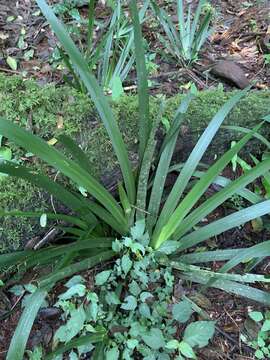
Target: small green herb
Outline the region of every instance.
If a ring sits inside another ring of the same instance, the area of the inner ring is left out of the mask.
[[[246,343],[255,350],[254,355],[256,359],[269,359],[270,353],[270,312],[268,311],[264,313],[257,311],[248,312],[248,316],[256,323],[256,327],[257,331],[257,336],[253,338],[250,338],[254,331],[250,332],[250,335],[241,334],[241,340]],[[252,328],[253,330],[253,325]]]
[[[154,359],[171,359],[175,352],[179,353],[177,358],[196,358],[195,352],[196,348],[206,346],[214,333],[215,322],[209,321],[200,321],[188,324],[183,334],[183,339],[176,338],[177,322],[186,323],[191,317],[194,311],[190,301],[185,299],[176,304],[172,304],[174,279],[171,268],[168,264],[160,265],[160,252],[155,252],[147,245],[143,245],[149,237],[145,230],[145,225],[143,221],[138,221],[130,232],[130,237],[124,237],[122,242],[115,240],[112,244],[112,248],[117,249],[119,257],[111,269],[102,271],[95,276],[96,292],[92,292],[87,289],[84,279],[80,276],[75,276],[66,283],[67,290],[58,296],[58,302],[54,305],[63,308],[66,323],[57,330],[54,337],[54,343],[66,343],[77,335],[96,334],[99,327],[111,330],[107,334],[106,344],[103,348],[101,358],[108,359],[131,359],[140,354],[145,358]],[[162,248],[167,254],[174,246],[174,242],[167,241]],[[75,357],[76,353],[71,352],[69,356]],[[98,353],[100,349],[96,347],[94,354]]]

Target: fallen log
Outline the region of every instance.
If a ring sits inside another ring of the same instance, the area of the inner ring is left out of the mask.
[[[37,83],[31,80],[24,81],[18,77],[5,77],[0,75],[0,115],[17,123],[45,139],[50,140],[56,138],[61,132],[73,137],[82,147],[86,151],[93,166],[92,174],[101,179],[110,190],[120,177],[116,159],[113,153],[111,144],[93,106],[87,97],[78,93],[67,87],[56,88],[52,85],[40,87]],[[233,93],[225,93],[221,90],[201,92],[191,105],[182,124],[179,138],[176,146],[175,161],[185,161],[200,135],[216,112]],[[9,177],[1,180],[0,207],[6,210],[25,210],[51,211],[53,206],[59,209],[60,205],[39,189],[22,180]],[[270,113],[270,91],[251,91],[245,98],[238,103],[223,124],[240,126],[251,129],[261,121],[263,117]],[[44,233],[44,229],[40,229],[39,220],[5,217],[0,220],[0,251],[17,248],[39,234]],[[125,96],[117,103],[112,103],[112,107],[129,150],[130,159],[136,164],[137,152],[137,98],[133,96]],[[202,161],[210,163],[230,147],[231,141],[238,139],[242,134],[236,132],[221,129],[215,137]],[[55,178],[56,172],[49,169],[37,159],[14,145],[6,142],[12,150],[14,158],[19,158],[27,165],[36,169],[40,168]],[[167,105],[164,117],[170,121],[182,98],[182,94],[167,100]],[[242,152],[242,156],[247,156],[251,151],[255,156],[262,152],[265,146],[256,140],[251,140]],[[159,97],[151,97],[151,117],[157,116],[159,109]],[[266,122],[262,129],[262,134],[269,140],[270,126]],[[159,133],[160,140],[165,129],[161,128]]]

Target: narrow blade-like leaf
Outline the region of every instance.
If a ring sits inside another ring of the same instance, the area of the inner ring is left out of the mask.
[[[243,188],[252,182],[257,178],[267,172],[270,168],[270,158],[262,162],[252,169],[247,172],[237,179],[231,182],[226,187],[215,194],[208,199],[197,208],[189,215],[186,217],[177,229],[174,235],[175,239],[179,239],[196,224],[204,218],[215,209],[234,194],[240,189]]]
[[[35,154],[50,165],[54,167],[72,180],[78,185],[83,187],[103,205],[112,215],[112,216],[126,224],[126,220],[123,214],[122,210],[113,197],[95,178],[88,173],[80,166],[76,162],[69,159],[60,152],[46,143],[46,142],[9,121],[0,118],[0,133],[16,143],[17,145],[21,146]]]
[[[143,40],[136,0],[131,0],[129,5],[130,7],[131,14],[134,31],[134,38],[135,50],[138,85],[139,111],[139,153],[140,161],[142,161],[143,156],[146,146],[151,127],[150,121],[149,110],[149,95],[148,86],[146,65],[145,60],[145,56],[143,44]]]
[[[97,331],[97,332],[93,334],[85,335],[81,336],[70,341],[65,345],[62,345],[58,347],[52,352],[49,354],[45,356],[44,360],[51,360],[60,355],[74,348],[78,348],[80,346],[99,343],[104,341],[107,337],[107,335],[106,331]]]
[[[213,222],[183,237],[179,242],[179,251],[189,248],[203,241],[235,227],[245,224],[247,222],[256,218],[270,213],[270,200],[266,200],[258,204],[253,205],[245,209],[236,212],[223,218]]]
[[[41,188],[45,190],[59,200],[70,209],[71,209],[78,214],[82,211],[81,210],[85,211],[85,206],[81,200],[75,195],[71,192],[67,190],[64,186],[52,180],[48,177],[42,174],[35,170],[26,167],[21,165],[15,164],[11,162],[0,163],[0,171],[7,174],[11,176],[18,177],[22,178],[28,181],[34,185]],[[94,216],[93,218],[90,220],[94,220]],[[88,215],[91,217],[91,214]]]
[[[120,165],[130,202],[134,204],[135,196],[135,183],[130,162],[129,161],[127,151],[117,123],[113,115],[113,113],[103,92],[99,86],[95,78],[90,72],[86,62],[63,26],[58,20],[48,5],[45,0],[36,0],[44,15],[47,19],[56,35],[69,56],[73,65],[75,66],[91,97],[105,126],[111,141]]]
[[[102,252],[97,255],[94,256],[81,261],[70,265],[63,268],[52,274],[53,275],[46,276],[38,281],[40,287],[42,288],[47,286],[81,271],[86,270],[84,269],[89,269],[97,264],[105,261],[111,259],[114,255],[115,253],[113,251],[109,250],[109,251]]]
[[[205,174],[196,184],[192,189],[186,196],[179,205],[171,216],[166,225],[162,229],[158,237],[153,239],[154,246],[158,247],[161,243],[165,241],[181,226],[181,222],[188,213],[204,193],[218,175],[232,159],[234,155],[238,153],[244,145],[248,142],[252,135],[251,133],[244,136],[234,147],[229,150],[213,165],[207,170]]]
[[[188,94],[182,101],[180,105],[167,135],[164,140],[164,149],[162,144],[161,154],[155,175],[148,208],[147,228],[149,232],[152,232],[152,229],[156,221],[160,207],[161,200],[164,189],[166,179],[169,169],[170,164],[173,154],[178,135],[180,130],[180,126],[186,112],[190,103],[193,98],[193,94]]]
[[[86,171],[91,173],[92,164],[90,162],[84,151],[68,136],[63,134],[57,137],[58,141],[63,144],[73,157],[74,160]]]
[[[230,111],[243,96],[247,93],[247,89],[240,92],[233,96],[230,100],[226,102],[213,118],[199,139],[196,145],[192,151],[184,166],[173,187],[166,201],[162,210],[154,233],[153,242],[154,246],[156,246],[158,241],[159,242],[164,240],[162,239],[157,240],[160,235],[160,232],[162,228],[170,218],[178,203],[186,187],[196,168],[203,156],[213,138],[216,134],[223,121]]]
[[[236,282],[225,280],[216,280],[212,286],[219,289],[232,293],[239,296],[245,297],[258,302],[265,304],[269,306],[270,304],[270,295],[268,292],[264,291]],[[197,273],[196,275],[194,274],[185,273],[180,276],[186,280],[206,285],[208,281],[208,279],[201,276]]]
[[[28,300],[15,331],[12,338],[7,355],[6,360],[22,360],[24,356],[25,347],[32,327],[35,319],[39,310],[47,295],[47,289],[38,289],[32,294]]]
[[[261,258],[265,257],[270,256],[270,241],[266,241],[259,244],[253,246],[238,253],[220,269],[219,272],[227,272],[240,263],[245,260],[255,258]]]
[[[212,251],[194,252],[189,254],[185,254],[179,257],[179,261],[188,264],[192,264],[218,261],[222,261],[231,259],[244,250],[246,249],[232,249],[220,250]],[[172,254],[172,258],[175,260],[176,259],[176,255]]]
[[[161,116],[157,116],[153,123],[144,153],[141,165],[140,172],[138,180],[137,201],[136,205],[137,209],[136,214],[136,221],[141,220],[145,218],[146,206],[146,202],[148,186],[148,181],[152,163],[154,152],[156,145],[155,134],[157,130],[159,123],[161,119]]]

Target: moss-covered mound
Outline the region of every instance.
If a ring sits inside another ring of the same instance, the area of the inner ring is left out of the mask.
[[[93,106],[88,98],[67,87],[56,88],[52,85],[40,86],[34,81],[29,80],[25,81],[18,77],[7,77],[0,75],[0,115],[17,123],[45,139],[50,140],[63,132],[70,135],[78,141],[87,153],[93,165],[92,174],[103,178],[105,182],[110,182],[108,176],[117,166],[110,142]],[[192,146],[213,115],[231,94],[220,91],[211,91],[207,92],[201,92],[191,105],[182,128],[182,134],[180,140],[180,147],[184,153]],[[42,210],[51,209],[52,203],[49,196],[25,181],[10,177],[6,177],[0,184],[1,188],[0,197],[0,208],[7,210]],[[38,220],[6,217],[0,220],[0,251],[17,248],[42,232]],[[270,92],[252,92],[237,105],[226,121],[227,124],[231,124],[252,127],[264,116],[269,113],[270,105]],[[125,97],[118,103],[111,104],[130,151],[131,156],[136,153],[136,144],[137,102],[136,97]],[[12,148],[13,156],[29,166],[44,167],[34,157],[17,148],[14,144],[7,144]],[[168,100],[165,118],[170,119],[181,100],[181,96],[177,96]],[[227,147],[229,139],[227,135],[220,135],[219,147],[214,148],[213,156]],[[158,99],[151,98],[151,117],[158,112]]]

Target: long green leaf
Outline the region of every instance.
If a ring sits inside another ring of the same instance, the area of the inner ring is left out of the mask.
[[[134,33],[132,27],[130,27],[130,28],[127,32],[128,36],[128,40],[125,41],[125,44],[123,49],[121,49],[121,53],[114,70],[109,86],[111,88],[113,80],[114,80],[116,76],[119,76],[122,82],[125,80],[133,65],[135,61],[135,55],[133,54],[134,40]],[[145,14],[149,6],[150,0],[146,0],[144,3],[143,7],[140,9],[139,14],[140,23],[142,23],[145,19]],[[128,57],[130,59],[127,61]]]
[[[267,159],[250,170],[237,179],[233,181],[223,189],[218,192],[208,199],[185,218],[176,231],[174,235],[175,239],[179,239],[196,224],[204,218],[215,209],[234,194],[240,189],[243,188],[252,182],[257,178],[267,172],[270,168],[270,159]]]
[[[24,265],[26,269],[30,268],[37,264],[39,265],[48,263],[51,259],[60,258],[60,257],[72,254],[77,253],[74,259],[79,256],[81,260],[82,259],[89,256],[88,250],[103,250],[107,250],[111,249],[112,243],[112,239],[108,238],[90,238],[88,239],[80,240],[75,242],[71,244],[60,246],[52,246],[39,250],[35,250],[30,254],[28,254]]]
[[[203,263],[207,262],[222,261],[231,259],[246,249],[232,249],[220,250],[212,251],[194,252],[189,254],[185,254],[179,257],[179,261],[183,263],[190,264]],[[172,254],[172,258],[175,260],[176,259],[176,255]]]
[[[94,26],[95,14],[94,14],[96,2],[96,0],[89,0],[88,20],[88,24],[87,41],[87,54],[90,54],[92,49],[93,42]]]
[[[90,57],[89,62],[88,60],[89,71],[92,72],[94,68],[94,67],[98,66],[98,71],[99,69],[101,73],[101,70],[100,68],[102,65],[102,57],[104,48],[107,40],[110,35],[113,31],[113,28],[109,30],[106,32],[101,34],[99,42],[96,45],[94,50]],[[99,84],[101,84],[101,74],[97,76],[97,77]]]
[[[131,0],[129,4],[131,13],[132,20],[134,31],[134,38],[135,50],[138,85],[139,111],[139,157],[141,163],[143,156],[144,152],[150,132],[151,126],[150,122],[149,109],[149,96],[147,76],[147,72],[146,67],[142,33],[141,29],[139,16],[136,2],[135,0]]]
[[[183,237],[179,242],[179,251],[189,248],[203,241],[235,227],[245,224],[247,222],[256,218],[270,213],[270,200],[266,200],[258,204],[253,205],[245,209],[236,212],[223,218],[213,222]]]
[[[0,269],[3,269],[9,266],[17,265],[18,263],[23,262],[30,254],[31,256],[31,250],[26,250],[22,251],[17,251],[13,253],[1,254],[0,257]]]
[[[148,206],[147,229],[151,234],[153,226],[156,222],[163,192],[167,175],[169,170],[170,163],[172,158],[180,128],[181,123],[187,110],[190,103],[193,98],[193,94],[188,94],[182,101],[176,113],[169,132],[167,137],[166,136],[162,145],[161,154],[155,175],[152,189]]]
[[[21,165],[15,164],[11,162],[0,163],[0,171],[7,174],[11,176],[18,177],[22,178],[28,181],[34,185],[41,188],[45,190],[52,195],[68,208],[73,210],[77,214],[85,215],[87,208],[82,200],[71,192],[69,191],[63,186],[44,175],[35,170],[26,167]],[[96,219],[89,209],[87,212],[88,222],[96,222]]]
[[[160,234],[161,230],[171,216],[177,205],[189,181],[213,138],[216,134],[223,121],[230,111],[243,96],[247,93],[248,89],[239,92],[226,102],[216,114],[211,121],[199,139],[196,145],[192,151],[184,166],[173,187],[165,203],[158,220],[155,230],[152,243],[155,247],[159,243],[163,241],[163,238],[160,238]]]
[[[250,283],[263,282],[270,283],[270,278],[264,275],[250,274],[242,274],[244,275],[232,273],[216,272],[209,270],[204,269],[198,266],[191,265],[173,261],[169,263],[174,269],[186,272],[194,275],[199,274],[203,278],[210,281],[212,285],[212,279],[216,280],[236,281],[240,283]]]
[[[154,119],[150,133],[144,153],[141,165],[140,172],[138,180],[137,199],[136,208],[137,206],[136,217],[136,221],[140,220],[145,219],[146,205],[148,185],[148,181],[155,149],[156,145],[155,135],[162,117],[158,116]],[[162,111],[159,112],[162,114]]]
[[[236,131],[234,132],[248,133],[252,131],[253,130],[244,127],[233,125],[224,125],[220,128],[222,129]],[[253,137],[259,140],[270,149],[270,143],[265,137],[260,134],[256,132],[254,134],[253,132]]]
[[[65,345],[62,345],[58,347],[52,352],[49,354],[45,356],[44,360],[51,360],[55,358],[55,357],[64,353],[74,348],[76,348],[83,345],[87,345],[91,344],[102,343],[107,337],[107,333],[104,331],[99,331],[95,333],[88,335],[84,335],[70,341]]]
[[[110,63],[110,59],[112,50],[113,42],[113,38],[115,29],[119,20],[120,5],[119,0],[118,2],[112,16],[109,28],[109,35],[107,38],[104,49],[101,71],[101,83],[103,87],[107,87],[109,69]]]
[[[23,358],[26,345],[29,335],[35,319],[40,308],[47,294],[48,289],[38,289],[32,294],[28,300],[12,338],[7,355],[6,360],[22,360]]]
[[[191,59],[196,59],[196,57],[202,45],[203,45],[207,38],[212,32],[212,30],[209,30],[209,26],[212,18],[211,10],[208,10],[205,15],[198,28],[196,32],[196,37],[192,40],[191,45],[192,46]]]
[[[191,58],[191,47],[192,43],[190,42],[191,28],[191,4],[188,5],[188,9],[187,16],[185,26],[185,35],[181,40],[181,41],[183,48],[183,53],[184,57],[186,60],[190,60]]]
[[[65,81],[66,81],[78,90],[85,94],[86,92],[86,90],[84,86],[80,81],[78,76],[75,70],[70,62],[68,57],[63,50],[59,47],[57,47],[60,54],[61,58],[63,61],[68,70],[70,71],[73,77],[73,82],[69,80],[65,79]]]
[[[85,250],[94,249],[110,249],[113,238],[89,238],[66,245],[55,246],[51,246],[38,250],[28,250],[18,251],[14,253],[8,254],[4,254],[0,255],[0,269],[3,269],[9,266],[12,266],[20,264],[26,269],[35,265],[45,264],[49,262],[58,257],[75,252],[78,252],[83,257]]]
[[[82,271],[86,269],[89,269],[97,264],[105,261],[110,259],[114,256],[114,252],[110,250],[111,251],[102,252],[92,257],[73,264],[63,268],[53,274],[40,279],[38,282],[40,287],[42,288],[72,275],[75,273]]]
[[[69,159],[60,152],[47,144],[46,142],[9,121],[0,118],[0,133],[16,143],[17,145],[21,146],[35,154],[51,166],[53,166],[80,186],[84,188],[102,204],[113,216],[124,224],[127,222],[120,207],[112,196],[98,181],[75,162]]]
[[[177,12],[178,20],[179,32],[180,40],[182,45],[182,49],[185,49],[184,44],[186,37],[187,37],[185,25],[184,12],[183,1],[181,0],[177,0]]]
[[[57,137],[58,141],[63,144],[80,166],[86,171],[91,173],[91,169],[93,165],[90,162],[84,151],[68,136],[63,134]]]
[[[91,360],[104,360],[104,355],[105,357],[104,351],[105,347],[105,343],[98,343],[96,346],[92,356],[94,358]]]
[[[155,14],[159,20],[169,40],[169,42],[163,37],[162,36],[158,34],[159,40],[163,39],[165,41],[162,41],[167,50],[169,50],[173,56],[177,56],[179,60],[182,60],[181,48],[182,48],[179,35],[176,30],[174,25],[169,16],[166,12],[157,5],[155,1],[151,1],[151,5]]]
[[[225,280],[216,280],[212,286],[219,289],[235,294],[239,296],[248,298],[267,305],[270,306],[270,295],[268,292],[264,291],[236,282]],[[199,283],[205,285],[208,283],[208,279],[204,277],[197,273],[196,275],[194,274],[185,273],[180,276],[186,280]]]
[[[270,241],[266,241],[266,242],[261,243],[244,250],[239,253],[238,253],[219,270],[219,272],[215,274],[215,277],[211,278],[206,284],[205,288],[211,286],[215,283],[218,278],[220,274],[223,274],[227,272],[242,262],[248,259],[252,259],[256,261],[257,262],[261,261],[266,257],[270,255]],[[259,275],[262,276],[264,275]],[[263,279],[262,282],[264,281]]]
[[[265,257],[270,256],[270,241],[266,241],[259,244],[253,246],[247,249],[243,249],[242,251],[238,253],[218,271],[222,273],[227,272],[240,263],[245,260],[255,258],[261,258]]]
[[[257,194],[246,188],[242,188],[236,191],[237,194],[248,201],[253,204],[257,203],[265,199],[261,196]],[[223,176],[217,176],[213,183],[224,188],[232,182],[230,179]],[[181,171],[182,167],[181,163],[180,165],[171,166],[169,170],[169,172],[177,171]],[[201,178],[204,174],[206,172],[202,171],[195,171],[193,175],[193,176],[197,178]]]
[[[218,175],[225,167],[231,160],[249,140],[252,135],[251,133],[244,136],[234,147],[229,150],[213,165],[207,170],[205,174],[196,184],[192,189],[186,196],[179,205],[171,216],[166,225],[162,229],[158,237],[153,239],[153,246],[158,247],[165,241],[181,226],[181,222],[184,218],[197,202]]]
[[[117,76],[120,78],[122,82],[124,81],[132,66],[135,60],[135,55],[131,54],[131,50],[133,45],[134,39],[130,35],[130,38],[126,43],[124,47],[121,51],[121,53],[113,72],[112,76],[109,83],[109,88],[112,88],[113,82]]]
[[[121,219],[117,219],[110,214],[107,210],[98,204],[83,197],[79,197],[65,189],[65,187],[57,183],[45,176],[23,166],[17,165],[11,163],[0,164],[1,171],[10,175],[20,177],[25,179],[37,186],[43,188],[68,207],[78,214],[87,223],[92,226],[98,223],[97,216],[106,223],[111,226],[114,230],[123,235],[128,232],[128,227],[127,220],[125,224],[121,223]],[[60,218],[62,215],[58,214],[56,217]]]
[[[193,41],[194,43],[195,33],[197,38],[197,32],[200,18],[202,10],[202,8],[206,2],[205,0],[199,0],[195,13],[194,18],[192,24],[190,38],[190,42],[192,45]]]
[[[125,223],[122,222],[122,219],[116,219],[116,217],[112,217],[110,213],[108,211],[98,204],[92,201],[90,202],[86,200],[86,202],[89,202],[89,207],[92,212],[107,224],[118,233],[122,235],[125,235],[129,230],[129,226],[127,217]]]
[[[58,38],[79,74],[87,89],[97,109],[107,131],[120,165],[130,202],[134,204],[135,198],[135,183],[130,162],[129,161],[127,151],[125,146],[117,123],[113,115],[113,113],[103,92],[100,88],[94,76],[89,71],[87,64],[65,29],[55,16],[53,12],[47,4],[45,0],[36,0],[43,13],[47,19]]]

